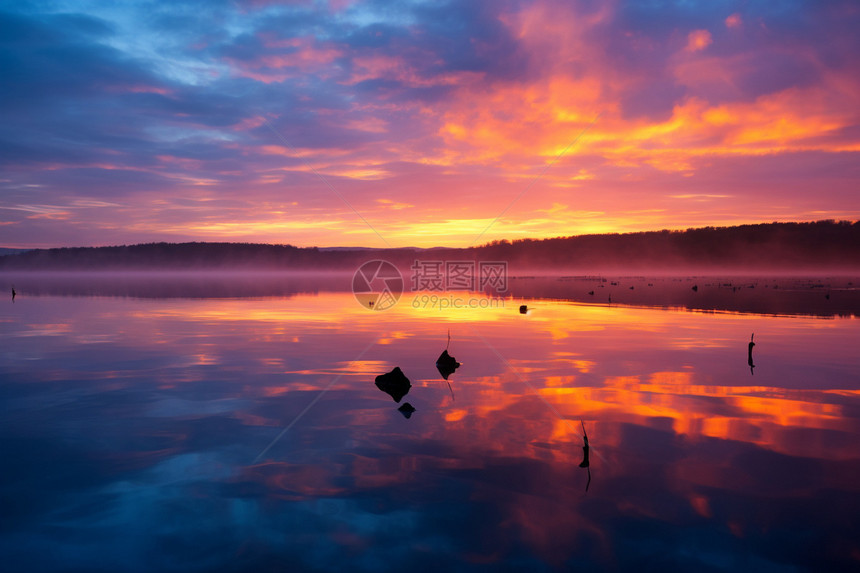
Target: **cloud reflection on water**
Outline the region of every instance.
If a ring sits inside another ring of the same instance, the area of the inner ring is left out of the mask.
[[[291,564],[298,568],[377,570],[473,570],[500,563],[535,570],[573,567],[722,570],[740,567],[848,570],[857,560],[860,458],[855,447],[860,433],[856,320],[707,313],[538,301],[530,315],[519,315],[513,302],[504,308],[428,310],[401,304],[384,313],[368,312],[348,294],[323,292],[286,298],[222,299],[22,298],[3,310],[2,423],[4,449],[2,550],[13,569],[170,569],[227,570]],[[418,411],[407,421],[372,381],[397,365],[413,383],[408,398]],[[451,329],[451,351],[463,365],[451,377],[456,401],[434,365]],[[331,390],[256,464],[252,459],[339,374]],[[588,425],[593,480],[586,495],[579,421]],[[749,377],[746,344],[753,330],[757,340],[755,379]],[[373,339],[382,339],[357,362],[352,362]],[[508,370],[482,338],[517,370]],[[569,421],[558,420],[542,399]]]

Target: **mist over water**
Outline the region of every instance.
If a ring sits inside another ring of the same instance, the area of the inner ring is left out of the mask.
[[[709,273],[678,275],[656,272],[644,274],[626,273],[595,273],[573,274],[568,271],[545,272],[537,269],[508,267],[507,289],[500,293],[489,287],[482,293],[495,298],[516,299],[547,299],[585,303],[772,314],[831,316],[860,316],[860,275],[847,273],[749,275],[742,273]],[[147,298],[226,298],[287,297],[303,294],[351,292],[355,269],[348,271],[197,271],[7,272],[0,275],[0,288],[9,293],[14,286],[20,295],[93,296]],[[415,294],[412,269],[400,267],[404,281],[404,295]],[[461,297],[479,294],[472,291],[451,291]]]
[[[0,547],[8,571],[270,570],[445,571],[521,570],[850,571],[857,565],[860,457],[860,348],[855,281],[849,277],[518,277],[498,306],[463,308],[415,305],[427,292],[406,291],[389,311],[369,311],[348,291],[352,274],[84,274],[3,274],[19,295],[0,306],[4,345],[0,353],[0,425],[4,470],[0,479],[3,511]],[[411,382],[398,403],[374,382],[397,366]],[[436,362],[444,349],[461,364],[446,380]],[[583,468],[583,428],[589,438],[589,464]],[[459,293],[482,300],[499,299],[488,293]]]

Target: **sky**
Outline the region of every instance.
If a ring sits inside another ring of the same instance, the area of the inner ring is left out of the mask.
[[[856,0],[779,1],[512,1],[439,2],[210,0],[105,3],[83,2],[15,2],[0,6],[0,247],[23,248],[193,241],[269,242],[308,246],[468,246],[494,240],[770,222],[860,218],[860,5]]]

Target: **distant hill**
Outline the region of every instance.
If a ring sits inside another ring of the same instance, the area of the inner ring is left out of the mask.
[[[505,261],[517,272],[533,269],[539,271],[694,270],[721,269],[758,271],[769,270],[834,270],[860,271],[860,222],[830,220],[805,223],[777,223],[618,234],[586,235],[545,239],[526,239],[511,241],[496,241],[480,246],[461,249],[440,248],[430,249],[325,249],[250,243],[153,243],[125,246],[40,249],[0,256],[0,271],[18,270],[241,269],[304,270],[353,270],[362,262],[373,259],[386,259],[407,270],[415,260],[460,260]]]
[[[0,248],[0,256],[5,255],[22,253],[27,251],[31,249],[6,248]]]

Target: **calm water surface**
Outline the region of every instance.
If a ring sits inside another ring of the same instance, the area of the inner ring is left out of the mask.
[[[46,292],[5,301],[0,312],[0,419],[2,450],[0,549],[4,571],[483,571],[500,570],[857,571],[860,561],[860,324],[853,316],[781,316],[530,299],[528,314],[519,314],[520,299],[505,300],[503,308],[449,309],[414,308],[409,293],[389,312],[367,311],[345,291],[230,298],[139,298]],[[400,405],[374,385],[374,378],[398,366],[413,383]],[[446,383],[434,366],[451,333],[450,352],[462,365]],[[590,442],[590,467],[583,469],[583,426]],[[748,366],[748,341],[755,332],[754,370]],[[416,409],[408,419],[397,410],[406,401]]]

